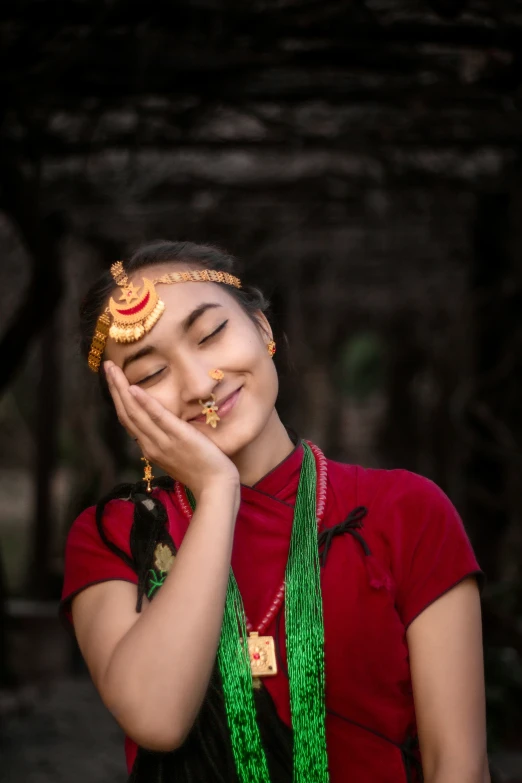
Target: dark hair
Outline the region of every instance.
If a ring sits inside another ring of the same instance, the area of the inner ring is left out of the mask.
[[[215,246],[185,242],[175,242],[160,240],[140,246],[124,264],[125,271],[129,274],[152,265],[178,263],[199,269],[212,269],[238,275],[237,260],[227,252]],[[97,321],[110,295],[114,291],[115,283],[108,268],[92,286],[81,303],[80,312],[80,346],[82,354],[87,359],[89,352]],[[239,289],[225,284],[215,283],[224,286],[229,294],[235,298],[249,317],[256,323],[255,312],[259,311],[266,313],[269,307],[269,302],[258,288],[246,285]]]

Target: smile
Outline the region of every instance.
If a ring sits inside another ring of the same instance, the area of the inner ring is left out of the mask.
[[[234,407],[239,398],[242,387],[239,388],[221,400],[217,402],[218,410],[218,414],[221,419],[229,413]],[[206,422],[206,418],[205,414],[201,414],[189,420],[190,422]]]

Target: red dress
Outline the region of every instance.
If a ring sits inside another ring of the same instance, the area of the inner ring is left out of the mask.
[[[331,783],[354,780],[358,783],[403,783],[417,780],[416,724],[406,637],[407,626],[431,603],[469,575],[482,575],[458,513],[445,494],[429,480],[404,470],[372,470],[328,460],[327,497],[323,530],[341,524],[358,505],[368,508],[361,528],[333,537],[321,574],[325,635],[327,742]],[[232,557],[232,565],[249,620],[255,628],[265,615],[284,578],[303,449],[301,444],[279,465],[252,487],[242,486]],[[94,508],[89,508],[78,517],[70,530],[66,548],[62,611],[70,619],[69,602],[78,592],[95,583],[115,579],[137,583],[136,573],[102,543],[95,524]],[[263,680],[283,721],[290,725],[289,689],[287,676],[283,610],[264,632],[280,639],[282,661],[277,676]],[[114,500],[105,507],[104,526],[108,536],[128,554],[134,506],[130,501]],[[155,489],[168,511],[170,534],[179,548],[188,523],[174,493]],[[135,743],[126,739],[126,754],[129,771],[136,755]]]

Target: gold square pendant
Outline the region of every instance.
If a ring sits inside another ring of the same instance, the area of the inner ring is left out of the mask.
[[[274,638],[270,636],[261,636],[256,632],[252,632],[248,638],[248,646],[252,675],[254,679],[264,677],[268,677],[277,675],[277,663]]]

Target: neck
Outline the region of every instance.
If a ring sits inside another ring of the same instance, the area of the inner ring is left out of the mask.
[[[274,409],[266,426],[257,438],[236,454],[230,458],[238,470],[241,483],[247,486],[252,486],[272,470],[290,454],[295,447],[279,417],[276,410]]]

